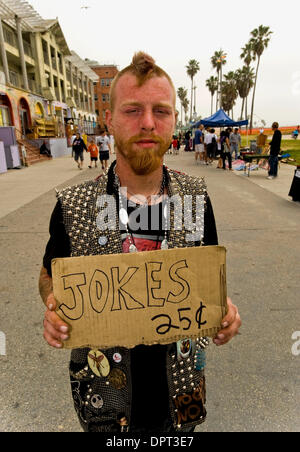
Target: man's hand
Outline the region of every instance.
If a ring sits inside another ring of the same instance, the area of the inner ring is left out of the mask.
[[[221,325],[223,329],[218,333],[216,337],[213,341],[217,346],[223,345],[229,342],[233,337],[239,333],[239,329],[242,323],[238,311],[237,307],[233,304],[230,298],[227,298],[228,312],[222,321]]]
[[[45,314],[44,323],[44,338],[50,346],[61,349],[63,346],[62,342],[69,338],[68,334],[69,328],[67,324],[62,321],[55,311],[56,307],[56,301],[52,292],[48,297],[46,301],[47,310]]]

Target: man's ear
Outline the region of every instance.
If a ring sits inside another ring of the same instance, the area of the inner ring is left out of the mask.
[[[112,118],[112,114],[111,110],[106,110],[105,114],[106,122],[107,127],[111,135],[112,134],[113,136],[113,131]]]

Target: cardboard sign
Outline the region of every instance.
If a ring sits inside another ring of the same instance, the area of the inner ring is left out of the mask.
[[[158,343],[166,344],[187,338],[195,338],[203,336],[213,336],[221,329],[220,324],[226,313],[227,300],[226,289],[226,249],[219,246],[211,246],[113,255],[109,255],[56,259],[52,260],[52,268],[54,295],[58,303],[56,312],[71,328],[70,339],[64,343],[65,348],[76,348],[87,347],[103,349],[118,346],[132,348],[139,344],[149,345]]]

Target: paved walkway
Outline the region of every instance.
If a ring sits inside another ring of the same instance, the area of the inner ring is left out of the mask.
[[[295,166],[282,163],[280,163],[279,168],[278,178],[271,180],[267,180],[268,172],[261,168],[254,170],[250,172],[250,177],[244,174],[244,171],[234,171],[234,174],[244,178],[247,178],[250,182],[255,184],[266,190],[267,190],[291,202],[293,202],[291,198],[288,195],[294,175],[294,172],[296,168]]]
[[[0,195],[1,205],[0,218],[1,218],[32,201],[41,195],[75,177],[78,176],[79,171],[73,159],[67,156],[36,164],[30,167],[19,170],[10,170],[6,173],[0,175]],[[267,172],[262,169],[251,171],[250,177],[245,176],[243,171],[233,171],[237,176],[245,178],[251,183],[257,184],[264,189],[269,191],[291,202],[293,202],[288,195],[294,173],[295,167],[291,165],[281,164],[280,166],[278,179],[272,180],[267,180]],[[87,169],[87,159],[82,174],[83,179],[88,179],[99,173],[99,169]],[[166,156],[166,163],[173,161],[172,156]],[[191,161],[193,158],[193,154],[191,154]]]

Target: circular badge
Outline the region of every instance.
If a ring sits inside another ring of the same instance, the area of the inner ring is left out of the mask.
[[[101,236],[100,238],[99,236],[98,242],[100,246],[105,246],[108,242],[108,238],[105,236]]]
[[[115,368],[113,368],[110,373],[108,379],[111,386],[116,389],[120,390],[124,388],[126,386],[127,380],[125,373],[119,369]]]
[[[96,394],[95,394],[91,397],[90,401],[92,406],[96,409],[100,409],[102,408],[104,403],[102,397],[100,395]]]
[[[105,355],[101,351],[97,350],[91,350],[88,354],[88,363],[90,368],[95,375],[99,377],[106,377],[108,376],[110,371],[110,367],[109,362]]]
[[[120,353],[114,353],[113,357],[113,361],[118,364],[122,361],[122,357]]]

